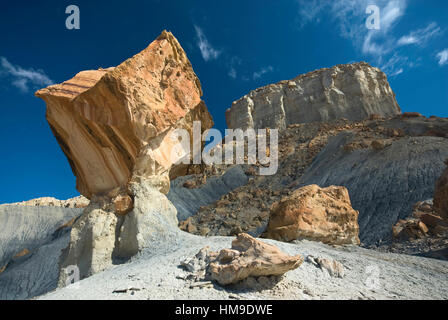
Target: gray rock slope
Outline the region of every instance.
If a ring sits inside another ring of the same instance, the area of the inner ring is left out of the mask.
[[[52,292],[40,297],[40,299],[140,299],[144,300],[149,299],[258,299],[262,300],[279,299],[311,300],[320,299],[448,299],[448,262],[419,257],[386,253],[351,246],[335,248],[315,242],[303,241],[292,243],[283,243],[264,239],[261,240],[275,245],[290,255],[299,254],[334,259],[344,264],[345,278],[333,278],[326,272],[307,261],[297,269],[286,273],[282,281],[272,287],[261,291],[245,287],[224,287],[213,285],[192,286],[192,282],[184,280],[190,274],[179,267],[181,261],[192,257],[202,248],[208,245],[215,251],[230,247],[234,238],[224,237],[215,237],[205,238],[182,233],[179,237],[179,246],[161,244],[160,251],[156,254],[144,251],[127,264],[113,267],[73,285]]]
[[[432,198],[434,192],[435,182],[445,168],[444,161],[448,156],[448,142],[447,138],[429,137],[413,137],[403,138],[382,150],[366,149],[357,150],[350,152],[344,150],[343,146],[351,141],[352,135],[348,132],[334,137],[316,158],[300,179],[300,185],[318,184],[323,187],[334,185],[344,186],[348,188],[353,207],[360,212],[359,219],[361,241],[366,244],[371,244],[381,239],[388,240],[391,235],[391,229],[398,219],[407,218],[412,212],[412,205],[416,202]]]
[[[58,227],[81,214],[82,209],[76,209],[53,207],[30,207],[7,205],[1,205],[0,210],[0,224],[1,228],[0,237],[0,266],[8,265],[5,271],[0,274],[0,299],[25,299],[48,292],[56,287],[58,275],[58,260],[62,249],[68,245],[69,233],[54,234]],[[31,253],[19,259],[11,259],[24,249],[28,249]]]
[[[6,271],[0,274],[0,300],[22,300],[31,298],[51,291],[57,288],[59,269],[58,264],[61,251],[68,245],[70,237],[69,231],[59,238],[55,240],[43,245],[37,249],[28,257],[11,263],[8,267]]]
[[[75,209],[56,207],[32,207],[8,205],[2,205],[0,208],[0,224],[1,228],[0,237],[0,265],[4,265],[15,255],[24,249],[27,249],[32,252],[33,251],[50,240],[55,230],[63,224],[78,216],[82,213],[82,209]]]
[[[218,200],[222,196],[239,187],[246,184],[248,180],[248,178],[241,166],[237,165],[232,167],[219,177],[213,177],[207,180],[207,183],[199,188],[193,189],[184,188],[183,185],[186,181],[190,179],[190,176],[181,177],[176,179],[171,182],[171,186],[167,198],[173,203],[177,210],[178,214],[178,220],[182,221],[195,214],[201,206],[206,206]]]

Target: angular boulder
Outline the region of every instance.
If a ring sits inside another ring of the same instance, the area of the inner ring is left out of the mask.
[[[73,224],[69,246],[64,251],[60,261],[60,285],[68,284],[75,269],[81,279],[92,275],[129,258],[145,248],[156,250],[160,244],[175,241],[178,230],[177,211],[165,195],[169,190],[170,180],[183,172],[186,165],[175,165],[188,150],[178,150],[179,140],[173,133],[178,129],[185,129],[190,135],[190,147],[193,136],[193,121],[200,121],[202,132],[212,127],[213,121],[201,97],[202,92],[200,83],[184,51],[174,36],[169,32],[163,31],[161,35],[144,50],[114,68],[85,71],[78,73],[72,80],[37,91],[36,95],[47,103],[47,120],[77,179],[77,190],[91,201],[81,217]]]
[[[210,264],[208,270],[212,279],[217,281],[222,285],[234,284],[249,277],[272,276],[278,276],[282,275],[288,271],[298,268],[303,262],[302,255],[290,256],[284,253],[274,246],[260,241],[247,234],[242,233],[233,241],[231,249],[224,249],[211,256],[218,255]]]
[[[444,220],[448,221],[448,166],[436,182],[434,198],[433,203],[434,201],[434,209],[439,216]],[[445,162],[446,165],[448,165],[448,158]]]
[[[325,122],[342,118],[354,121],[364,120],[374,115],[378,117],[391,117],[402,113],[384,72],[364,62],[342,65],[330,68],[322,69],[301,75],[290,81],[283,81],[257,89],[233,103],[226,113],[227,126],[233,129],[240,128],[244,129],[251,128],[273,128],[284,129],[289,125],[298,123]]]
[[[272,239],[289,242],[298,239],[306,239],[323,242],[323,243],[340,245],[345,244],[360,244],[359,237],[358,212],[352,208],[348,191],[345,187],[332,186],[325,188],[321,188],[316,185],[309,185],[296,190],[290,195],[285,197],[280,201],[272,205],[270,212],[270,219],[266,230],[264,236]]]
[[[47,120],[59,144],[69,161],[73,172],[77,178],[77,188],[80,193],[90,199],[93,195],[106,194],[112,191],[126,189],[128,182],[140,179],[153,179],[159,190],[166,194],[169,189],[169,174],[173,164],[171,152],[176,141],[172,141],[170,133],[177,128],[185,128],[191,133],[193,120],[201,121],[203,131],[212,128],[213,122],[202,99],[202,92],[200,83],[184,51],[174,36],[169,32],[165,31],[143,51],[114,68],[84,71],[68,81],[39,90],[35,94],[47,103]]]

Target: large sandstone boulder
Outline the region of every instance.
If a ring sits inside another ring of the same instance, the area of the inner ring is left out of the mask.
[[[167,193],[169,189],[169,172],[173,164],[171,157],[172,146],[178,142],[172,140],[170,133],[177,128],[183,128],[192,131],[192,121],[197,120],[201,121],[203,131],[213,126],[213,121],[201,98],[202,92],[200,83],[183,49],[171,33],[165,31],[143,51],[114,68],[84,71],[79,73],[71,80],[37,91],[36,95],[47,103],[47,119],[53,132],[66,156],[77,179],[77,190],[89,199],[96,194],[105,194],[114,190],[126,189],[127,184],[132,180],[144,179],[154,179],[161,191]]]
[[[440,178],[437,180],[435,189],[434,202],[434,208],[438,215],[444,219],[448,221],[448,167],[447,167]],[[445,162],[448,166],[448,158]]]
[[[106,269],[112,265],[124,261],[144,249],[156,249],[161,242],[168,243],[174,239],[179,231],[176,209],[164,195],[169,191],[170,180],[183,172],[185,165],[176,165],[178,159],[186,154],[177,149],[179,141],[173,133],[178,129],[186,129],[190,134],[190,144],[193,137],[193,121],[200,121],[202,132],[212,127],[213,122],[202,99],[201,85],[183,49],[171,33],[165,31],[143,51],[114,68],[80,72],[72,80],[40,90],[35,94],[47,102],[47,119],[77,178],[77,190],[91,201],[81,217],[73,224],[69,246],[64,251],[60,261],[60,285],[68,284],[74,271],[78,270],[81,279]]]
[[[327,188],[321,188],[316,185],[310,185],[301,188],[295,191],[289,196],[274,204],[271,208],[270,218],[267,229],[265,233],[266,237],[282,241],[292,241],[298,239],[306,239],[319,241],[330,244],[360,244],[359,237],[358,212],[352,208],[348,191],[345,187],[331,186]]]
[[[366,63],[362,62],[345,65],[340,65],[330,68],[322,69],[305,74],[289,81],[283,81],[257,89],[233,103],[226,113],[227,124],[229,128],[277,128],[282,129],[291,124],[299,123],[322,122],[344,118],[354,121],[366,119],[373,115],[385,117],[393,116],[402,113],[384,73]]]

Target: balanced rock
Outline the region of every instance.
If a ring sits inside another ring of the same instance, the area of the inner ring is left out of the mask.
[[[171,33],[165,31],[143,51],[114,68],[84,71],[79,73],[71,80],[37,91],[36,95],[47,103],[47,119],[54,134],[66,156],[77,179],[77,188],[80,193],[90,199],[93,195],[106,194],[112,191],[125,189],[131,180],[148,179],[153,180],[158,189],[165,193],[169,191],[169,174],[173,164],[171,153],[173,146],[179,142],[173,140],[171,134],[177,128],[187,129],[191,133],[193,120],[201,121],[203,131],[210,128],[214,123],[201,98],[202,92],[200,83],[183,49]]]
[[[323,122],[344,118],[353,121],[367,120],[370,116],[383,117],[390,117],[402,113],[384,73],[364,62],[351,64],[341,65],[330,68],[322,69],[301,75],[290,81],[283,81],[257,89],[233,103],[226,113],[227,124],[229,128],[275,128],[284,129],[289,125],[298,123]]]
[[[220,251],[215,260],[210,263],[208,270],[212,278],[222,285],[234,284],[249,277],[272,276],[278,276],[282,275],[288,271],[298,268],[303,262],[302,255],[290,256],[284,253],[274,246],[260,241],[247,234],[242,233],[233,241],[231,249],[224,249]]]
[[[202,130],[212,128],[213,122],[201,97],[202,92],[200,83],[183,49],[171,33],[164,31],[157,39],[141,52],[114,68],[80,72],[72,80],[40,90],[35,94],[47,102],[47,120],[58,142],[68,159],[77,180],[77,190],[91,201],[81,217],[74,222],[71,232],[70,243],[61,255],[59,285],[68,284],[75,265],[81,279],[106,269],[113,264],[124,261],[144,249],[156,251],[160,244],[176,240],[178,229],[177,210],[164,195],[169,192],[170,179],[182,173],[186,165],[176,165],[189,150],[178,150],[179,143],[178,134],[174,134],[177,129],[185,129],[191,135],[188,144],[192,142],[193,121],[200,121]]]
[[[270,218],[265,234],[267,238],[283,241],[292,241],[298,239],[306,239],[320,241],[324,243],[340,245],[345,244],[360,244],[359,236],[358,212],[352,208],[348,190],[344,187],[332,186],[325,188],[321,188],[316,185],[310,185],[301,188],[295,191],[289,196],[285,197],[271,207]]]
[[[434,198],[434,208],[437,214],[445,220],[448,221],[448,167],[447,167],[440,178],[436,182]],[[448,166],[448,158],[445,162]]]

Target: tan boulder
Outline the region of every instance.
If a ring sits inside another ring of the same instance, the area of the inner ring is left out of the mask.
[[[327,188],[321,188],[316,185],[309,185],[295,191],[289,196],[274,204],[271,208],[269,224],[265,233],[265,237],[283,241],[292,241],[298,239],[306,239],[318,241],[331,244],[360,244],[359,236],[358,212],[352,208],[348,191],[345,187],[331,186]]]
[[[174,36],[169,32],[164,31],[157,39],[141,52],[114,68],[84,71],[79,73],[71,80],[37,91],[36,95],[47,103],[47,120],[58,142],[68,159],[73,172],[77,178],[77,190],[88,198],[98,194],[103,195],[116,190],[126,190],[129,182],[144,179],[154,180],[154,185],[165,194],[169,189],[169,173],[173,165],[171,154],[173,148],[178,142],[173,140],[171,134],[177,128],[183,128],[192,133],[192,121],[199,120],[202,124],[202,131],[212,127],[213,121],[201,98],[202,92],[200,83],[184,51]]]
[[[277,276],[282,275],[288,271],[298,268],[303,262],[302,255],[290,256],[284,253],[274,246],[260,241],[247,234],[239,234],[236,239],[232,242],[232,249],[224,249],[220,251],[216,259],[210,263],[208,270],[212,278],[222,285],[234,284],[249,277],[255,277],[276,275]],[[217,254],[211,254],[212,257]]]
[[[447,167],[440,178],[436,182],[434,198],[434,208],[437,214],[443,219],[448,221],[448,167]],[[444,162],[448,165],[448,159]]]

